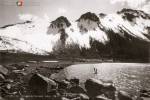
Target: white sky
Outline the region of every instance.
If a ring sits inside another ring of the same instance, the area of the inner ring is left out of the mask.
[[[17,0],[0,0],[0,26],[2,26],[6,24],[14,23],[19,21],[18,19],[18,15],[21,14],[31,14],[42,17],[41,16],[45,15],[43,14],[47,14],[51,21],[62,15],[67,17],[68,19],[72,20],[76,20],[81,15],[89,11],[94,12],[98,14],[99,13],[110,13],[115,12],[121,8],[125,7],[119,4],[111,4],[110,0],[24,0],[24,6],[22,7],[17,7],[15,3],[16,3]]]
[[[74,20],[78,19],[80,15],[89,11],[99,14],[100,13],[113,13],[125,7],[135,8],[139,8],[144,10],[148,12],[149,11],[150,13],[150,0],[24,0],[24,6],[22,7],[17,7],[16,5],[16,1],[18,0],[0,0],[0,26],[6,25],[7,24],[19,22],[19,20],[18,15],[23,14],[30,14],[42,17],[46,14],[50,19],[51,21],[62,15],[67,17],[70,20]]]

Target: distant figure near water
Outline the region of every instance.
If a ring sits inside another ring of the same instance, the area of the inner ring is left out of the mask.
[[[94,67],[94,74],[97,74],[98,73],[97,68]]]

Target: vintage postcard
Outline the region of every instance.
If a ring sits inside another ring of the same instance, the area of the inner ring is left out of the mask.
[[[0,100],[150,100],[150,0],[0,0]]]

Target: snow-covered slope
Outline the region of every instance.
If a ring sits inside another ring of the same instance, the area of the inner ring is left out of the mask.
[[[76,44],[77,44],[81,47],[89,48],[91,47],[90,44],[90,39],[93,38],[93,39],[105,44],[106,41],[108,41],[108,38],[104,31],[100,30],[99,26],[98,28],[97,26],[94,30],[90,30],[85,33],[80,32],[80,30],[77,25],[77,23],[73,23],[72,26],[66,29],[66,33],[68,34],[68,38],[67,38],[66,43],[67,45]]]
[[[23,22],[14,24],[12,25],[2,26],[4,27],[0,28],[0,36],[4,36],[14,38],[19,40],[26,41],[35,47],[43,50],[48,51],[46,52],[52,51],[52,48],[55,43],[59,38],[60,35],[58,34],[49,34],[48,36],[47,31],[47,30],[49,26],[49,22],[45,17],[43,18],[39,18],[35,16],[29,15],[24,15],[20,16],[20,19],[24,21]]]
[[[123,9],[123,10],[119,12],[116,14],[109,14],[104,17],[101,17],[100,15],[100,23],[101,27],[103,27],[106,31],[110,30],[114,31],[114,33],[118,34],[123,37],[125,37],[124,33],[126,32],[127,34],[139,39],[143,40],[144,41],[150,42],[150,38],[146,37],[150,35],[149,30],[148,32],[148,27],[150,27],[150,15],[147,14],[141,11],[128,9]]]
[[[9,25],[4,26],[0,28],[0,35],[2,39],[6,42],[10,43],[9,45],[3,44],[0,49],[2,50],[5,49],[9,49],[11,45],[10,44],[13,44],[15,49],[20,50],[27,52],[29,52],[31,48],[28,45],[27,47],[22,43],[26,43],[24,42],[19,42],[23,44],[18,45],[14,42],[13,38],[14,38],[20,41],[25,41],[32,45],[33,47],[38,48],[37,53],[39,49],[40,50],[44,50],[49,52],[53,51],[55,47],[61,47],[61,49],[67,48],[69,44],[70,45],[74,45],[74,44],[79,46],[79,48],[84,48],[88,49],[92,48],[91,41],[91,40],[101,44],[99,48],[102,44],[105,50],[105,45],[108,46],[108,44],[114,44],[110,42],[114,42],[119,44],[114,46],[116,47],[110,46],[114,48],[108,48],[110,49],[117,48],[121,45],[125,45],[130,48],[131,45],[133,47],[131,48],[136,48],[135,46],[140,46],[141,49],[143,44],[143,42],[145,47],[150,43],[150,15],[146,14],[145,12],[136,10],[129,9],[125,9],[113,14],[96,14],[89,12],[86,13],[82,15],[81,16],[78,20],[71,22],[65,17],[62,16],[53,21],[50,21],[48,17],[44,16],[43,18],[39,18],[35,16],[29,15],[24,15],[20,16],[20,19],[24,22],[15,24]],[[138,43],[140,44],[138,45],[133,46],[133,44]],[[8,37],[13,40],[6,39],[6,37]],[[120,44],[119,45],[120,40],[122,44]],[[145,49],[147,50],[147,48],[144,48]],[[117,35],[117,39],[116,36],[115,35]],[[100,50],[99,53],[101,52]],[[146,46],[145,45],[146,42]]]
[[[48,55],[48,52],[44,51],[45,50],[41,50],[37,48],[36,48],[27,42],[12,38],[8,37],[0,36],[0,51],[5,51],[11,53],[27,53],[39,55]]]
[[[90,48],[90,42],[91,38],[104,44],[110,41],[110,34],[114,34],[118,35],[122,38],[129,40],[133,40],[131,39],[134,38],[140,41],[144,41],[150,43],[150,15],[147,14],[142,11],[135,10],[129,9],[123,9],[122,11],[112,14],[107,14],[109,15],[103,14],[96,15],[96,14],[89,12],[88,12],[82,15],[81,16],[76,22],[71,22],[71,26],[69,27],[64,27],[65,32],[64,32],[67,36],[65,40],[66,40],[66,45],[70,44],[78,44],[80,48],[81,47]],[[57,31],[57,34],[61,34],[61,31],[60,33],[58,29]],[[53,33],[48,33],[51,34]],[[130,14],[127,14],[128,13]],[[55,28],[54,29],[55,31]],[[111,31],[113,32],[110,32]]]

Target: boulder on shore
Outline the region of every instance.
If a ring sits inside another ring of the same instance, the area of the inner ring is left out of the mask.
[[[87,91],[88,96],[91,97],[95,97],[102,94],[103,82],[99,80],[92,78],[87,80],[86,80],[85,84],[85,88]]]
[[[79,85],[80,81],[80,80],[76,78],[70,80],[71,86],[68,90],[68,92],[73,93],[80,94],[81,93],[85,94],[87,92]]]
[[[150,90],[140,90],[140,97],[145,97],[150,98]]]
[[[0,74],[0,81],[4,81],[5,79],[4,75],[2,74]]]
[[[73,93],[77,93],[78,94],[83,93],[83,94],[87,92],[80,86],[71,86],[73,87],[69,88],[68,92]]]
[[[29,83],[29,87],[32,93],[33,94],[37,94],[35,95],[42,94],[46,94],[55,88],[56,88],[57,85],[56,82],[40,74],[35,74],[30,78]]]
[[[124,91],[119,91],[118,94],[118,99],[121,100],[133,100],[131,96],[126,92]]]
[[[114,87],[112,83],[108,83],[103,85],[104,87],[102,89],[103,94],[108,98],[114,100],[115,100],[116,91],[116,87],[115,86]]]
[[[7,75],[9,71],[8,70],[8,69],[1,65],[0,66],[0,73],[4,75]]]

